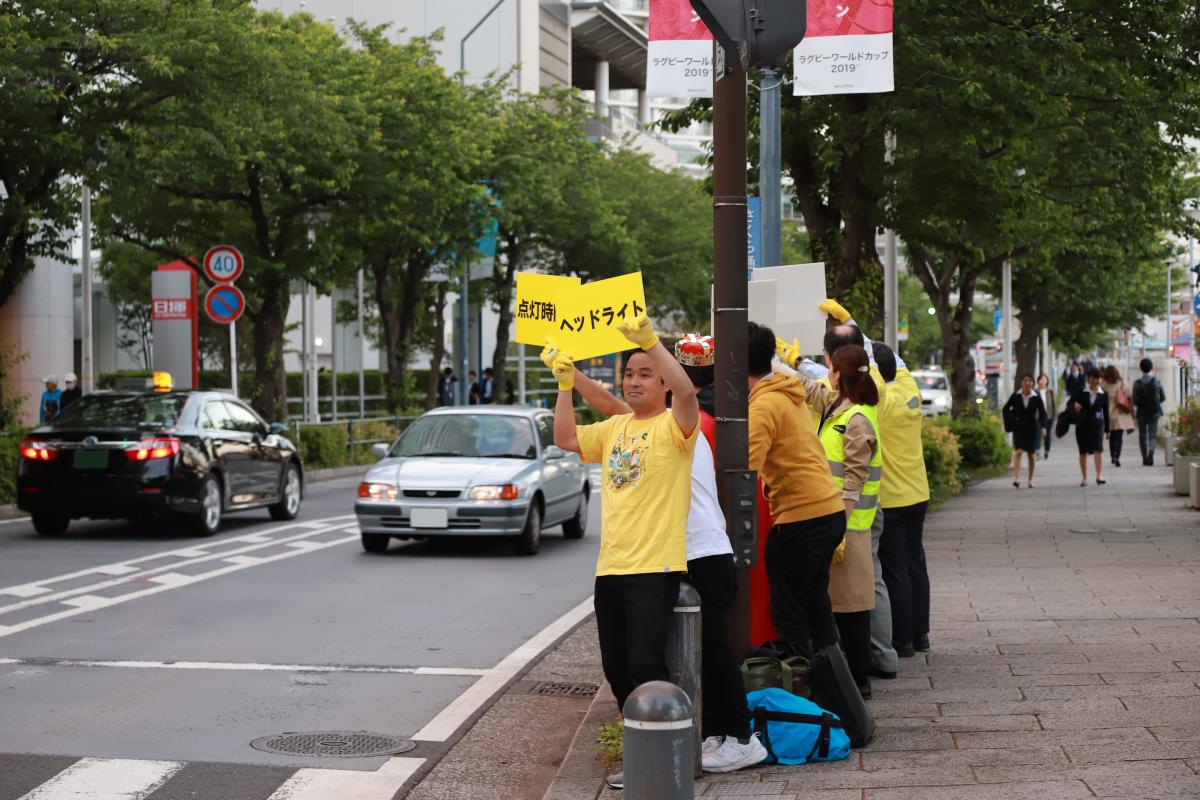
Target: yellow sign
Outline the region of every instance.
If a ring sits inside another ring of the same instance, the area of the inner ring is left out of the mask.
[[[519,343],[541,347],[546,337],[559,337],[559,317],[556,300],[560,292],[579,286],[580,278],[524,272],[518,272],[516,279],[515,340]]]
[[[641,273],[637,272],[609,279],[589,283],[561,291],[557,299],[558,322],[554,336],[560,348],[577,361],[626,350],[634,346],[617,329],[617,324],[624,320],[631,320],[647,312]]]

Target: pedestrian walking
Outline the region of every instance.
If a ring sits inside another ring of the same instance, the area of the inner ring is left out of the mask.
[[[66,409],[70,404],[81,397],[81,390],[78,386],[78,380],[76,374],[72,372],[67,372],[64,376],[64,387],[60,399],[60,406],[59,413]]]
[[[1134,384],[1131,398],[1134,408],[1140,448],[1144,466],[1153,466],[1157,439],[1158,422],[1163,413],[1162,404],[1165,400],[1165,393],[1161,384],[1153,374],[1153,362],[1147,358],[1143,358],[1139,365],[1142,375]]]
[[[748,362],[749,386],[749,467],[757,471],[762,479],[774,526],[766,535],[764,558],[769,585],[769,606],[772,623],[789,653],[810,658],[815,652],[838,641],[829,589],[831,561],[846,533],[846,517],[838,488],[829,470],[826,455],[806,403],[804,388],[796,377],[771,373],[777,342],[771,329],[750,321]]]
[[[1102,373],[1101,387],[1110,400],[1110,415],[1109,450],[1111,462],[1114,467],[1119,467],[1125,433],[1133,434],[1135,430],[1134,410],[1131,396],[1119,371],[1114,365],[1107,365]]]
[[[869,360],[865,349],[857,345],[843,345],[826,356],[831,388],[798,373],[808,405],[821,414],[818,434],[835,482],[840,487],[846,522],[846,533],[830,571],[830,598],[847,661],[863,696],[869,698],[871,691],[869,677],[871,648],[870,613],[875,606],[874,560],[871,555],[871,530],[876,514],[883,467],[883,448],[879,440],[877,408],[879,392],[869,373]],[[851,330],[843,324],[827,332],[827,336],[846,336]]]
[[[617,324],[627,339],[640,348],[626,359],[622,383],[624,397],[633,412],[616,415],[602,422],[577,427],[573,399],[576,371],[569,353],[557,352],[550,359],[559,390],[554,413],[554,439],[559,448],[579,454],[585,463],[602,463],[602,535],[594,588],[594,603],[603,670],[621,709],[634,687],[652,680],[669,680],[666,649],[681,578],[687,568],[686,527],[690,506],[693,453],[699,433],[699,409],[694,388],[683,368],[660,342],[646,316]],[[672,408],[666,411],[666,391],[672,393]]]
[[[468,405],[476,405],[480,404],[481,388],[477,377],[477,373],[473,370],[468,370]]]
[[[1027,488],[1034,488],[1035,456],[1039,446],[1039,432],[1046,428],[1049,419],[1041,398],[1034,390],[1034,379],[1028,374],[1021,378],[1021,387],[1011,395],[1002,410],[1002,414],[1005,430],[1012,434],[1013,458],[1013,488],[1021,488],[1021,462],[1023,457],[1028,461]]]
[[[39,423],[44,425],[51,423],[57,417],[61,410],[61,402],[62,390],[58,388],[57,376],[49,373],[43,380],[45,388],[40,398],[39,409]]]
[[[487,366],[483,371],[483,376],[480,385],[480,398],[479,402],[482,404],[491,404],[495,402],[495,383],[493,369]]]
[[[455,391],[457,379],[451,367],[444,367],[438,383],[438,403],[442,406],[448,406],[455,404]]]
[[[731,772],[763,762],[769,754],[752,731],[740,666],[732,648],[728,619],[737,593],[738,579],[731,543],[726,532],[725,519],[718,500],[714,459],[715,445],[715,411],[712,387],[715,367],[715,339],[689,333],[675,344],[675,355],[697,392],[701,436],[696,441],[691,470],[691,500],[686,524],[687,580],[698,592],[702,603],[701,625],[702,767],[707,772]],[[574,388],[589,405],[606,416],[632,413],[632,408],[576,368]],[[543,351],[544,360],[554,350]]]
[[[1038,394],[1042,401],[1047,417],[1046,423],[1039,432],[1041,446],[1044,450],[1043,459],[1048,459],[1051,449],[1053,426],[1055,422],[1058,410],[1054,391],[1050,387],[1050,380],[1047,374],[1043,373],[1038,376]]]
[[[1073,397],[1086,387],[1086,381],[1082,370],[1078,362],[1073,362],[1064,370],[1063,377],[1064,388],[1068,398]]]
[[[1095,479],[1098,486],[1107,483],[1102,477],[1103,442],[1110,429],[1108,398],[1100,386],[1101,376],[1100,371],[1094,367],[1088,370],[1086,388],[1076,393],[1070,402],[1075,416],[1076,439],[1079,452],[1079,461],[1081,476],[1081,486],[1086,486],[1088,481],[1087,460],[1090,455],[1094,459]]]

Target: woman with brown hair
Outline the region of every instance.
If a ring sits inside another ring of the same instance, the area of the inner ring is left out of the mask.
[[[803,383],[807,403],[820,417],[818,432],[835,481],[839,486],[847,518],[847,532],[830,571],[829,592],[838,629],[851,671],[864,697],[870,696],[870,613],[875,604],[875,578],[871,542],[871,528],[877,510],[883,462],[876,409],[879,399],[878,389],[871,376],[868,356],[864,348],[857,345],[843,345],[824,357],[829,370],[829,387],[800,373],[795,376]]]
[[[1119,371],[1114,365],[1108,365],[1102,372],[1101,388],[1110,399],[1110,422],[1109,445],[1111,462],[1116,467],[1120,467],[1120,459],[1125,432],[1133,433],[1135,426],[1131,396]]]

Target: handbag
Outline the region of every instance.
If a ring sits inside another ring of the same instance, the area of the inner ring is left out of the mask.
[[[1117,391],[1115,397],[1115,404],[1117,409],[1122,412],[1128,414],[1133,412],[1133,406],[1130,397],[1123,385]]]
[[[1073,413],[1069,407],[1058,414],[1055,426],[1055,436],[1060,439],[1066,435],[1073,423]]]

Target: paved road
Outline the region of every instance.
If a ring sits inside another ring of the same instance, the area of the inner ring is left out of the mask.
[[[599,507],[593,504],[589,535],[575,542],[549,531],[536,558],[517,557],[502,541],[460,540],[444,543],[394,543],[386,556],[364,554],[350,510],[355,480],[310,486],[300,517],[291,524],[271,522],[264,511],[229,517],[221,534],[209,539],[194,539],[171,527],[78,522],[60,539],[39,538],[26,521],[0,523],[0,800],[92,797],[107,800],[210,798],[225,800],[372,800],[391,797],[430,767],[506,682],[590,610],[591,571],[599,544]],[[417,741],[417,749],[398,757],[336,759],[276,756],[249,747],[256,738],[285,731],[373,731]]]

